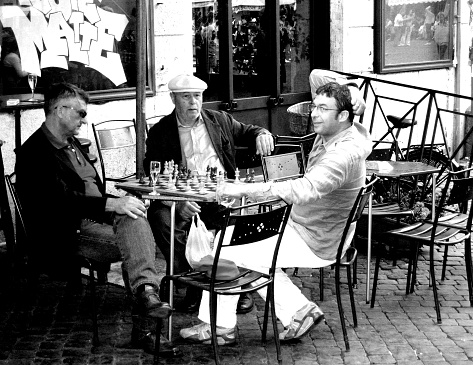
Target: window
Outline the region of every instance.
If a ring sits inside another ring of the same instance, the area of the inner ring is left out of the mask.
[[[0,6],[0,30],[2,34],[2,54],[1,61],[3,94],[30,93],[25,72],[38,75],[37,92],[41,93],[46,85],[56,82],[70,82],[91,93],[92,99],[105,100],[127,97],[135,97],[136,77],[136,56],[135,52],[136,28],[136,2],[125,0],[94,0],[89,2],[68,0],[54,1],[38,0],[31,6]],[[152,44],[150,33],[148,37],[147,82],[148,87],[152,86]],[[22,73],[15,72],[11,65],[16,62],[21,64]],[[152,26],[151,16],[148,20],[148,33]]]
[[[375,47],[375,72],[383,73],[396,72],[407,70],[414,70],[447,67],[452,66],[453,50],[453,7],[452,0],[440,0],[421,2],[406,0],[384,0],[375,2],[376,10],[376,18],[375,31],[377,35]]]

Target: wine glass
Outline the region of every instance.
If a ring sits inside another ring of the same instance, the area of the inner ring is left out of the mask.
[[[32,92],[32,97],[26,101],[34,102],[39,101],[39,100],[35,98],[35,96],[34,92],[37,82],[37,75],[33,74],[28,74],[28,80],[29,86]]]
[[[150,175],[152,183],[152,187],[153,189],[150,195],[159,195],[156,190],[156,184],[159,178],[159,176],[161,169],[161,163],[158,161],[151,161],[150,164]]]

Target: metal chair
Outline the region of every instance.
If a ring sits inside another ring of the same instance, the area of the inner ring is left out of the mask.
[[[347,242],[347,237],[350,227],[359,220],[367,203],[373,191],[374,186],[378,179],[374,174],[368,183],[360,189],[349,215],[338,248],[335,263],[331,265],[335,267],[335,285],[337,301],[341,324],[346,350],[350,350],[349,342],[346,327],[343,307],[342,305],[340,287],[341,289],[340,272],[340,268],[345,268],[347,272],[348,287],[353,319],[353,326],[357,328],[357,317],[353,289],[351,268],[355,265],[357,258],[357,250],[352,244]],[[323,300],[323,290],[324,286],[323,275],[323,268],[320,268],[320,290],[321,300]]]
[[[110,269],[111,264],[122,260],[120,252],[116,245],[99,241],[80,240],[79,238],[76,252],[72,259],[71,264],[77,266],[77,268],[85,268],[89,270],[88,280],[91,295],[92,309],[93,335],[93,342],[94,346],[98,346],[99,342],[97,316],[96,293],[95,288],[95,273],[107,273]],[[9,175],[5,175],[6,186],[7,186],[14,204],[17,215],[18,222],[17,227],[21,230],[22,238],[27,242],[31,242],[34,238],[29,232],[25,221],[21,204],[14,183],[15,173]],[[37,277],[37,273],[33,272],[28,272],[27,277],[29,286],[33,285]],[[17,240],[19,233],[17,232]]]
[[[409,259],[406,289],[406,295],[413,292],[416,279],[418,252],[422,245],[428,246],[430,250],[430,279],[433,289],[437,321],[441,324],[441,318],[434,267],[434,246],[444,246],[445,250],[444,255],[441,281],[445,279],[445,269],[448,251],[448,247],[465,241],[465,262],[469,292],[470,305],[473,305],[473,281],[471,258],[471,233],[473,213],[473,177],[469,177],[473,168],[469,168],[458,172],[449,171],[440,201],[433,221],[423,221],[411,225],[387,232],[390,235],[397,239],[405,240],[411,243],[411,251]],[[381,255],[377,256],[371,301],[371,307],[374,307]],[[454,205],[459,206],[457,211],[451,210]]]
[[[136,142],[135,121],[134,120],[109,120],[91,124],[92,126],[98,153],[102,176],[102,180],[105,184],[108,182],[121,182],[136,175]]]
[[[146,119],[146,134],[148,134],[149,130],[150,129],[162,119],[165,115],[158,115],[154,116],[151,117],[147,118]]]
[[[216,331],[217,305],[217,295],[238,295],[255,291],[262,288],[267,287],[267,298],[265,308],[262,335],[262,341],[266,342],[266,337],[269,306],[271,306],[271,314],[278,361],[281,365],[282,361],[274,302],[274,279],[277,257],[282,236],[291,210],[291,206],[285,206],[262,213],[252,214],[234,214],[240,211],[257,205],[260,203],[253,203],[248,205],[228,209],[225,219],[225,225],[222,230],[215,252],[213,266],[209,278],[204,272],[194,271],[173,275],[168,275],[164,277],[161,285],[165,285],[170,280],[179,282],[185,285],[202,289],[210,292],[210,314],[213,352],[216,364],[220,364]],[[235,279],[223,281],[216,280],[218,264],[226,230],[228,226],[233,226],[233,232],[229,242],[229,246],[249,244],[254,244],[271,237],[277,236],[277,241],[274,252],[267,254],[272,254],[272,264],[268,274],[239,267],[240,274]],[[252,288],[248,285],[260,279]]]
[[[401,218],[407,217],[413,215],[413,209],[406,209],[400,206],[401,182],[405,188],[406,183],[400,179],[396,179],[396,181],[385,179],[379,179],[374,189],[373,195],[371,194],[367,205],[363,211],[363,216],[367,218],[368,223],[367,228],[367,259],[366,282],[366,303],[369,303],[370,297],[371,256],[373,218],[395,218],[399,224]],[[390,160],[393,154],[397,149],[397,142],[379,141],[374,144],[387,143],[391,146],[386,149],[373,150],[372,154],[366,160]],[[381,202],[379,201],[373,204],[373,196],[376,195],[381,196],[380,192],[376,190],[383,190],[386,189],[394,189],[393,195],[397,196],[397,202]],[[356,277],[355,275],[354,282],[356,286]],[[383,152],[373,153],[375,151],[381,151]],[[387,186],[383,186],[386,181]]]

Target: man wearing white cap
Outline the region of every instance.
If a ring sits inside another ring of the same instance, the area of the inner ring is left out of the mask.
[[[173,78],[168,84],[175,107],[173,112],[163,118],[149,130],[144,166],[145,171],[149,174],[149,162],[155,160],[164,162],[173,160],[175,164],[185,166],[192,171],[196,170],[201,174],[205,174],[207,167],[216,167],[218,171],[226,171],[229,178],[235,178],[235,146],[255,148],[257,153],[263,155],[270,154],[274,147],[273,135],[264,128],[238,122],[227,112],[202,109],[202,95],[208,84],[193,75],[182,74]],[[216,204],[198,204],[192,201],[178,202],[176,207],[175,254],[174,266],[175,272],[186,272],[190,267],[185,257],[185,247],[192,216],[198,214],[208,228],[219,228],[219,220],[221,220],[220,207]],[[153,202],[148,211],[148,218],[159,248],[167,259],[169,255],[170,219],[170,209],[167,204],[160,202]],[[193,293],[188,290],[184,301],[175,306],[177,310],[187,312],[197,311],[201,293]],[[239,313],[246,313],[253,308],[252,296],[245,296],[240,300]]]

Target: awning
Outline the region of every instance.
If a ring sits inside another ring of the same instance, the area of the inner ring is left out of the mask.
[[[214,1],[204,0],[193,0],[193,2],[192,7],[194,8],[207,7],[214,6]]]
[[[403,5],[408,4],[427,3],[436,2],[445,1],[443,0],[387,0],[387,4],[388,6]]]

